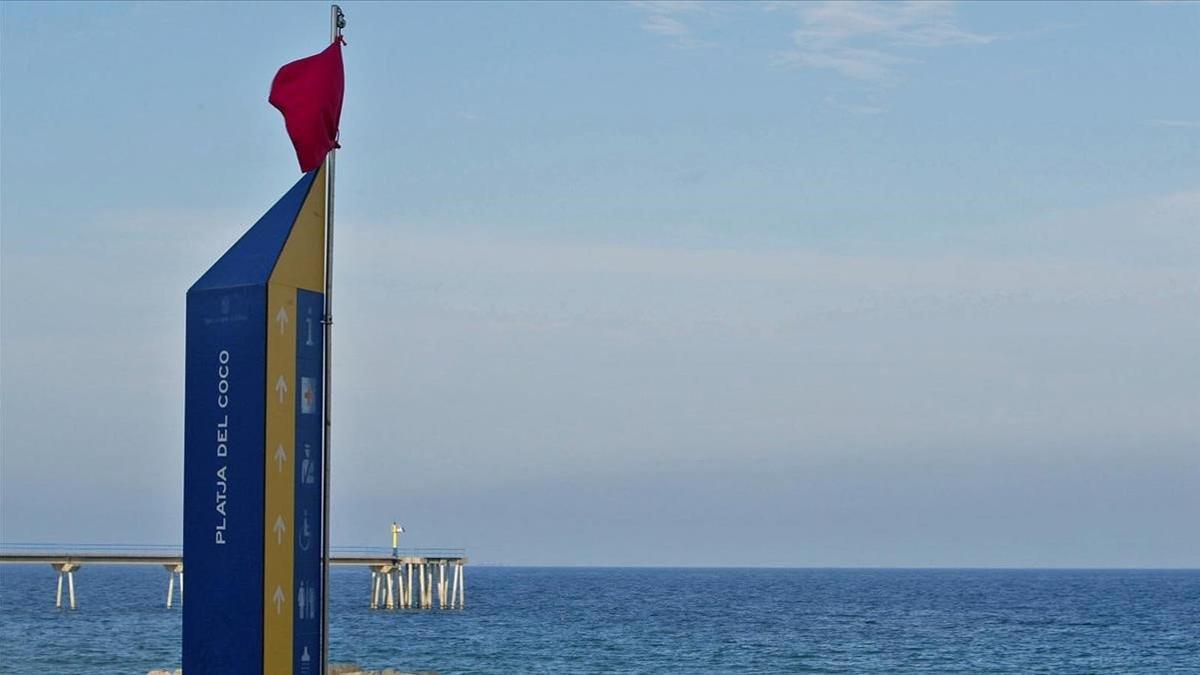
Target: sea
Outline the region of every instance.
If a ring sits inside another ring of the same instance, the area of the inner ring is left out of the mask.
[[[366,668],[453,673],[1200,673],[1200,570],[1080,570],[656,568],[563,568],[472,566],[466,567],[466,608],[461,610],[370,610],[370,571],[335,567],[331,577],[331,657],[333,662],[351,662]],[[78,610],[54,608],[55,572],[47,565],[0,565],[0,673],[135,673],[180,666],[181,610],[165,608],[167,573],[159,567],[90,566],[76,573]]]

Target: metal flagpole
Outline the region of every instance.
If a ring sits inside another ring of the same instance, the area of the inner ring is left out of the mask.
[[[325,269],[324,364],[324,423],[323,434],[322,551],[322,617],[321,636],[322,640],[321,673],[327,673],[329,668],[330,518],[331,371],[333,272],[334,212],[334,187],[336,149],[330,149],[326,159]],[[341,29],[347,24],[340,6],[331,4],[331,44],[341,38]]]

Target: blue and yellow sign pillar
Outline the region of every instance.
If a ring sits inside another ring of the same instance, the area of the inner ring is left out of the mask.
[[[183,624],[183,668],[192,673],[321,674],[322,649],[321,612],[325,583],[321,575],[322,527],[322,442],[326,184],[322,168],[306,174],[187,291],[187,315],[184,508],[184,554],[189,584]]]

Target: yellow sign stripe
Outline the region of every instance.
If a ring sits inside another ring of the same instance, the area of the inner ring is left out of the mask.
[[[323,166],[318,172],[292,227],[268,282],[268,303],[266,455],[264,554],[264,603],[263,672],[274,675],[292,672],[295,599],[292,595],[294,586],[295,488],[295,460],[296,388],[300,386],[296,372],[297,288],[320,292],[324,289],[325,217],[325,170]]]
[[[273,674],[292,673],[293,616],[294,530],[295,419],[296,381],[296,335],[297,313],[296,288],[269,282],[268,290],[266,429],[265,466],[263,648],[263,672]]]
[[[283,284],[315,292],[324,292],[325,216],[325,167],[318,170],[310,190],[297,216],[290,234],[280,254],[270,278],[271,283]]]

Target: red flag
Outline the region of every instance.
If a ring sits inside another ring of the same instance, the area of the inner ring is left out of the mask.
[[[287,64],[280,68],[271,85],[269,102],[283,113],[287,131],[293,143],[302,171],[307,172],[320,166],[331,149],[338,147],[337,139],[344,89],[344,74],[340,38],[322,52]]]

